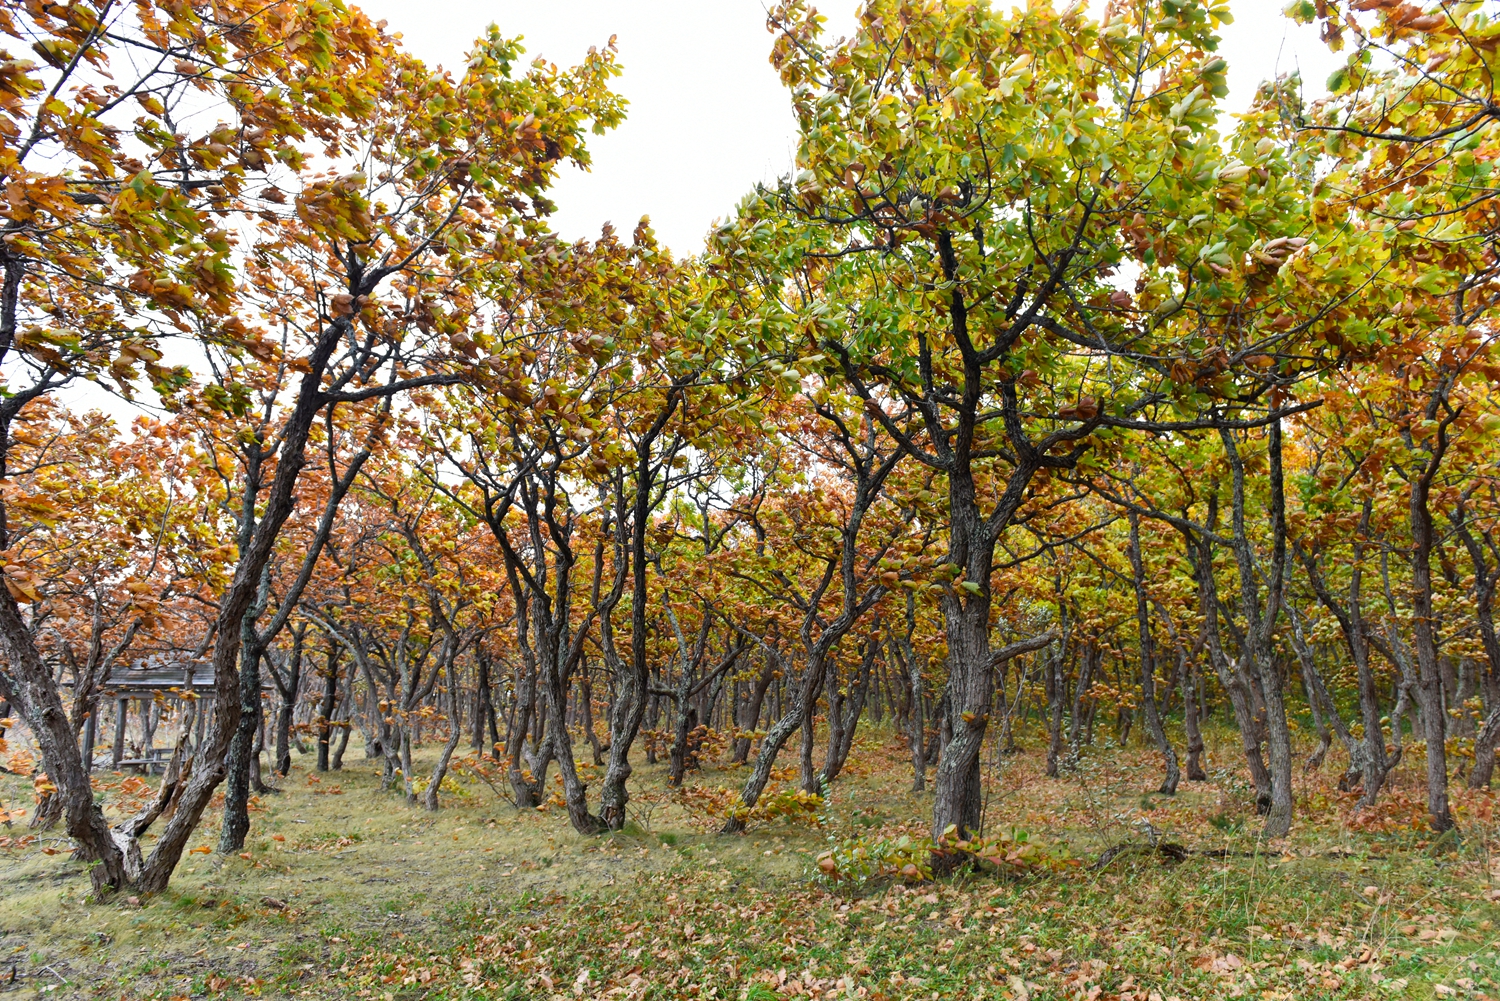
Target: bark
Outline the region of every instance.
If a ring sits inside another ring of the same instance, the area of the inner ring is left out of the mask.
[[[1244,465],[1233,434],[1221,428],[1220,435],[1232,472],[1233,498],[1231,542],[1238,570],[1241,614],[1245,622],[1242,655],[1264,705],[1270,798],[1263,833],[1268,838],[1283,838],[1291,828],[1293,804],[1293,759],[1284,698],[1285,680],[1274,653],[1274,629],[1279,616],[1286,572],[1286,539],[1281,430],[1279,420],[1269,424],[1268,445],[1272,554],[1263,572],[1267,591],[1262,605],[1259,581],[1262,577],[1246,528],[1246,481]]]
[[[1344,721],[1317,667],[1315,657],[1305,637],[1300,614],[1290,605],[1287,610],[1293,626],[1292,644],[1299,661],[1305,693],[1319,734],[1319,744],[1304,766],[1304,770],[1319,769],[1335,735],[1346,749],[1350,764],[1340,787],[1353,788],[1352,782],[1360,779],[1368,769],[1364,745],[1353,736]]]
[[[741,833],[744,829],[749,812],[755,806],[770,780],[770,774],[776,758],[791,735],[804,725],[805,707],[810,707],[819,696],[825,674],[821,661],[813,660],[814,652],[805,666],[786,712],[770,729],[759,747],[751,773],[741,790],[738,808],[730,813],[722,830],[725,834]]]
[[[1421,710],[1421,722],[1426,745],[1426,770],[1429,823],[1435,832],[1457,829],[1449,804],[1445,742],[1446,730],[1442,687],[1439,671],[1431,560],[1435,533],[1429,503],[1432,482],[1446,450],[1448,418],[1440,425],[1430,458],[1418,476],[1411,481],[1409,495],[1409,521],[1412,540],[1412,590],[1413,632],[1418,668],[1417,700]]]
[[[1139,515],[1132,510],[1129,514],[1130,540],[1129,552],[1134,578],[1134,589],[1136,601],[1136,615],[1139,638],[1142,703],[1147,728],[1162,755],[1165,775],[1158,791],[1164,795],[1175,795],[1180,778],[1180,768],[1177,755],[1164,730],[1158,706],[1155,685],[1155,645],[1148,602],[1139,528]]]
[[[757,730],[767,691],[776,676],[774,662],[769,658],[764,658],[762,669],[752,688],[750,697],[743,719],[736,721],[741,729]],[[752,746],[752,739],[748,736],[735,738],[731,759],[733,764],[745,764]]]
[[[983,803],[979,766],[979,758],[989,706],[985,704],[977,713],[955,712],[955,706],[966,704],[974,698],[974,692],[960,689],[952,698],[944,715],[952,732],[940,756],[935,783],[934,828],[940,836],[952,827],[961,837],[978,830]],[[984,685],[989,678],[991,683],[998,668],[1021,654],[1041,649],[1058,638],[1058,633],[1051,631],[1009,644],[997,651],[989,652],[982,670],[969,673],[969,683]],[[980,640],[988,652],[987,636]],[[954,633],[950,633],[950,652]]]
[[[124,757],[126,742],[126,733],[128,717],[127,700],[116,698],[116,711],[115,726],[111,756],[111,768],[118,770]],[[2,718],[7,707],[0,703],[0,718]],[[3,739],[3,728],[0,728],[0,739]]]
[[[1372,807],[1393,763],[1388,760],[1381,721],[1381,702],[1370,658],[1371,640],[1363,608],[1363,570],[1365,547],[1374,501],[1367,499],[1364,503],[1354,545],[1349,588],[1345,601],[1341,604],[1328,587],[1312,553],[1299,549],[1302,564],[1319,600],[1337,620],[1356,670],[1363,738],[1359,745],[1348,744],[1349,764],[1342,785],[1352,789],[1357,782],[1363,786],[1361,807]],[[1319,696],[1331,713],[1338,712],[1324,690]],[[1314,676],[1319,686],[1322,680]]]
[[[175,813],[178,801],[193,768],[193,757],[186,754],[189,730],[184,727],[165,769],[162,781],[154,798],[134,816],[116,825],[111,831],[111,837],[121,853],[129,880],[138,881],[143,865],[139,840],[154,822],[162,816],[170,817]]]
[[[535,659],[527,654],[523,643],[523,655],[515,670],[516,705],[507,728],[506,744],[507,758],[507,776],[512,788],[514,803],[518,809],[529,809],[540,805],[545,784],[546,771],[551,759],[551,749],[534,723],[537,698],[537,671]],[[529,629],[529,603],[523,598],[517,609],[518,631]]]
[[[912,792],[921,792],[925,789],[928,756],[926,750],[926,724],[925,713],[927,697],[923,675],[912,645],[912,638],[916,629],[915,596],[909,589],[906,594],[905,616],[906,620],[905,632],[899,636],[893,632],[890,639],[894,663],[901,665],[909,702],[909,711],[907,715],[907,739],[912,761],[913,775]]]
[[[402,778],[404,799],[407,806],[414,807],[418,801],[414,781],[414,771],[412,761],[413,739],[413,731],[411,727],[401,726],[399,733],[399,767]]]
[[[471,747],[483,753],[487,753],[497,757],[499,740],[495,706],[493,700],[493,684],[491,672],[491,658],[482,646],[476,649],[476,709],[472,723]],[[487,731],[490,739],[486,741]]]
[[[283,678],[280,671],[271,663],[273,680],[281,697],[276,719],[275,771],[284,777],[289,773],[291,765],[291,735],[294,711],[301,686],[301,672],[303,648],[307,626],[305,622],[292,631],[293,645],[287,661],[287,677]]]
[[[1189,551],[1197,550],[1193,568],[1197,579],[1203,643],[1231,707],[1240,736],[1242,749],[1256,794],[1258,812],[1265,813],[1269,811],[1271,778],[1261,751],[1260,722],[1253,708],[1250,682],[1238,664],[1230,661],[1222,646],[1219,619],[1219,604],[1213,566],[1213,543],[1206,531],[1196,539],[1189,537]],[[1216,490],[1209,495],[1209,530],[1213,529],[1217,498]]]
[[[696,649],[688,662],[693,668],[684,667],[675,689],[658,693],[670,697],[675,707],[673,740],[670,748],[668,783],[670,787],[680,787],[690,766],[697,768],[695,740],[701,745],[702,723],[706,718],[696,703],[706,689],[720,682],[734,667],[745,647],[743,638],[739,638],[713,670],[701,678],[697,678],[697,667],[706,649],[708,631],[713,621],[711,609],[703,607],[703,625]]]
[[[764,791],[774,760],[791,734],[809,720],[828,673],[828,661],[837,645],[886,593],[886,587],[878,582],[862,587],[857,571],[860,560],[860,538],[866,515],[878,499],[886,479],[895,468],[901,453],[881,454],[877,427],[869,423],[860,444],[856,444],[845,426],[834,413],[819,404],[818,413],[839,429],[838,439],[845,453],[838,460],[854,487],[841,529],[839,553],[826,557],[823,571],[814,587],[805,593],[783,581],[788,591],[782,596],[802,611],[799,633],[802,673],[788,710],[774,726],[760,747],[751,775],[741,789],[740,801],[727,820],[723,833],[742,832],[746,819]],[[823,600],[835,578],[840,583],[838,613],[824,619]],[[734,625],[740,633],[760,646],[768,657],[780,662],[780,657],[764,639]]]
[[[1084,643],[1081,650],[1079,675],[1074,688],[1070,714],[1068,767],[1076,770],[1081,756],[1084,700],[1092,683],[1096,666],[1102,656],[1097,637],[1090,637]]]
[[[252,624],[263,606],[248,611],[243,621],[239,691],[241,702],[237,725],[228,751],[224,814],[218,846],[219,853],[226,855],[241,851],[250,826],[248,802],[251,789],[250,768],[256,733],[260,726],[262,709],[260,664],[264,654]],[[263,587],[263,595],[269,587],[268,576]]]
[[[1500,707],[1490,713],[1476,735],[1474,764],[1470,773],[1468,785],[1472,789],[1489,789],[1496,761],[1496,747],[1500,740]]]
[[[1200,703],[1194,662],[1202,654],[1203,638],[1201,631],[1197,643],[1190,649],[1177,629],[1167,608],[1159,601],[1152,599],[1156,606],[1158,616],[1170,638],[1177,656],[1176,683],[1182,692],[1186,746],[1186,777],[1188,781],[1206,781],[1208,777],[1203,768],[1202,759],[1205,749],[1200,727]]]
[[[592,763],[596,766],[604,766],[603,747],[596,732],[593,711],[592,686],[588,665],[585,661],[580,672],[579,688],[581,720],[592,754]],[[482,718],[476,715],[475,732],[482,733],[484,723]]]
[[[353,689],[354,679],[352,670],[345,681],[340,714],[342,718],[336,745],[333,751],[330,766],[333,771],[342,771],[343,757],[348,744],[353,726],[354,705],[353,700]]]
[[[677,643],[680,669],[675,687],[659,689],[653,692],[657,697],[669,699],[673,706],[673,731],[668,756],[668,787],[681,788],[687,768],[689,735],[698,727],[698,716],[693,697],[700,689],[696,684],[698,671],[706,651],[713,620],[710,606],[704,605],[699,633],[690,651],[668,597],[664,594],[663,607]]]
[[[650,516],[659,501],[655,479],[661,472],[662,462],[653,460],[653,450],[682,401],[684,384],[675,381],[651,424],[636,440],[630,520],[629,556],[632,587],[631,618],[631,652],[628,668],[615,657],[617,694],[610,718],[610,754],[602,786],[600,819],[605,830],[622,830],[627,818],[628,791],[627,783],[633,769],[628,756],[640,731],[647,703],[650,678],[646,644],[647,640],[648,563],[645,544]],[[607,627],[608,614],[601,618],[601,630]],[[624,556],[617,548],[616,559]],[[622,510],[620,528],[624,529]]]
[[[458,717],[459,702],[458,685],[450,678],[449,691],[450,735],[440,752],[422,799],[423,808],[431,813],[439,810],[439,791],[450,764],[452,756],[463,734],[463,730]]]
[[[816,704],[810,710],[804,713],[801,725],[801,740],[799,760],[800,768],[800,785],[804,792],[818,795],[821,791],[814,765]],[[825,664],[825,671],[829,666]]]
[[[1047,702],[1047,718],[1048,744],[1045,774],[1050,777],[1058,777],[1064,751],[1063,724],[1064,706],[1067,694],[1063,669],[1064,653],[1067,644],[1065,639],[1056,655],[1046,658],[1044,670],[1044,685]]]
[[[828,694],[830,736],[827,755],[819,777],[820,787],[827,788],[836,780],[847,762],[851,750],[859,719],[864,709],[868,695],[875,680],[875,667],[880,650],[876,634],[865,640],[859,673],[846,692],[838,691],[836,670],[834,676],[834,685],[830,686]]]
[[[142,869],[144,888],[152,893],[164,888],[217,785],[228,776],[220,851],[239,850],[249,829],[248,800],[251,749],[260,724],[261,704],[259,673],[261,658],[297,608],[332,531],[339,507],[371,453],[389,412],[394,389],[374,393],[382,401],[362,445],[331,483],[329,494],[294,579],[279,598],[278,608],[263,632],[256,626],[268,603],[270,562],[283,527],[296,505],[295,487],[305,464],[310,431],[317,418],[337,405],[321,386],[331,358],[350,331],[350,319],[337,318],[318,333],[283,429],[268,448],[259,433],[242,443],[246,465],[239,516],[239,562],[219,606],[213,654],[215,713],[208,733],[208,748],[198,751],[199,763],[181,797],[181,804]],[[350,288],[372,291],[386,275],[379,268],[367,270],[351,254],[347,261]],[[275,458],[275,472],[262,501],[264,465]],[[424,377],[406,382],[410,386],[432,381]],[[457,380],[444,376],[434,379],[448,384]]]
[[[326,654],[324,670],[320,672],[323,682],[323,690],[317,722],[317,747],[316,770],[320,772],[327,772],[330,768],[330,749],[332,734],[332,721],[338,704],[340,647],[335,644],[330,644]]]
[[[1187,746],[1186,778],[1190,781],[1208,781],[1208,776],[1203,766],[1205,747],[1199,723],[1200,704],[1198,683],[1192,660],[1184,657],[1179,666],[1184,695],[1184,717]]]
[[[65,816],[68,834],[79,844],[86,859],[98,863],[89,871],[94,893],[102,897],[132,884],[126,872],[126,858],[114,839],[93,794],[92,787],[82,761],[74,730],[51,674],[41,658],[17,604],[7,589],[0,587],[0,698],[21,708],[53,782]]]
[[[1396,607],[1390,585],[1388,567],[1388,553],[1382,552],[1381,557],[1383,582],[1390,616],[1384,621],[1385,639],[1385,649],[1389,651],[1397,671],[1395,704],[1390,713],[1390,722],[1394,745],[1394,751],[1388,764],[1389,770],[1393,771],[1404,754],[1405,728],[1405,717],[1413,703],[1413,694],[1418,688],[1417,672],[1408,649],[1403,641],[1396,623]],[[1416,720],[1413,727],[1414,732],[1420,729],[1420,720]]]
[[[584,834],[597,834],[608,829],[605,822],[591,813],[587,805],[586,787],[579,778],[573,754],[571,736],[566,725],[567,694],[570,686],[569,665],[553,662],[545,666],[547,693],[546,703],[552,747],[563,782],[564,798],[570,821],[577,832]]]
[[[962,553],[963,583],[973,585],[978,593],[949,588],[941,600],[949,655],[948,702],[943,723],[951,735],[941,750],[934,778],[933,838],[938,838],[952,827],[961,838],[977,831],[981,816],[980,753],[996,688],[989,639],[991,604],[991,575],[997,534],[980,514],[972,473],[955,470],[949,477],[951,546],[956,558]]]
[[[1484,789],[1489,787],[1495,767],[1496,753],[1496,740],[1500,738],[1500,727],[1490,725],[1500,707],[1500,642],[1494,622],[1493,606],[1496,589],[1500,581],[1500,555],[1489,532],[1483,532],[1484,540],[1495,558],[1493,566],[1467,520],[1467,511],[1461,500],[1450,520],[1471,561],[1475,580],[1473,589],[1476,620],[1486,655],[1479,686],[1488,715],[1475,738],[1473,764],[1470,770],[1468,782],[1470,788]]]

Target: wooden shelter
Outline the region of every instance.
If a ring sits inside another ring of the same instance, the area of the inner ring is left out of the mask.
[[[196,747],[203,739],[208,715],[214,700],[214,681],[212,667],[206,660],[153,656],[121,670],[116,668],[101,685],[100,710],[107,699],[115,701],[115,724],[111,763],[112,768],[137,767],[150,771],[164,766],[171,747],[157,748],[152,745],[152,728],[143,724],[143,746],[138,757],[126,759],[126,733],[131,703],[137,703],[146,712],[161,699],[184,706],[183,724],[193,727],[192,745]],[[92,769],[96,729],[97,710],[85,723],[83,760]],[[270,679],[263,675],[261,686],[263,694],[272,690]]]

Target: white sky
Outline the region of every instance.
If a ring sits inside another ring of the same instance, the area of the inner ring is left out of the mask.
[[[471,44],[493,20],[507,36],[523,35],[529,58],[540,55],[561,66],[577,64],[591,45],[602,45],[615,34],[624,73],[614,84],[630,102],[627,120],[610,134],[588,137],[595,165],[590,173],[567,167],[551,195],[559,210],[550,221],[566,239],[596,238],[604,221],[628,234],[642,215],[650,215],[659,239],[679,255],[696,255],[715,220],[724,218],[755,182],[771,180],[791,168],[796,128],[784,90],[768,61],[770,42],[762,0],[395,0],[353,0],[375,19],[385,19],[413,53],[429,63],[461,68]],[[1231,0],[1236,22],[1226,30],[1221,52],[1230,62],[1228,108],[1243,108],[1260,81],[1300,66],[1309,98],[1323,94],[1323,82],[1342,58],[1328,52],[1313,28],[1294,24],[1279,14],[1284,0]],[[95,386],[75,383],[63,395],[72,407],[104,409],[125,427],[141,409]],[[822,11],[834,36],[851,33],[859,0],[825,0]]]
[[[595,162],[589,174],[569,167],[551,195],[559,210],[551,219],[556,230],[567,239],[594,238],[605,220],[627,234],[642,215],[649,215],[660,239],[681,256],[698,252],[714,219],[723,218],[757,181],[773,179],[792,165],[795,123],[781,84],[767,59],[771,43],[761,0],[525,0],[353,0],[373,18],[384,18],[414,54],[430,63],[460,68],[471,41],[493,20],[507,36],[523,35],[529,58],[540,55],[561,66],[576,64],[588,49],[616,35],[623,72],[615,86],[630,102],[627,120],[613,133],[588,140]],[[1231,0],[1236,22],[1227,28],[1220,52],[1230,61],[1230,109],[1246,105],[1259,81],[1300,66],[1310,97],[1321,95],[1325,79],[1342,58],[1327,51],[1312,26],[1299,26],[1280,15],[1284,0]],[[824,0],[820,7],[834,36],[850,33],[857,0]]]

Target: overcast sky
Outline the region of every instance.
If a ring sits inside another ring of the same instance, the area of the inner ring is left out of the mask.
[[[627,234],[642,215],[649,215],[660,239],[678,255],[695,255],[714,221],[723,218],[756,182],[773,179],[791,167],[795,136],[794,120],[782,87],[767,58],[771,40],[765,28],[765,5],[759,0],[397,0],[353,0],[374,18],[384,18],[412,52],[431,64],[462,67],[466,50],[492,20],[508,35],[523,35],[530,56],[542,55],[561,66],[578,63],[590,45],[602,45],[615,34],[624,71],[615,85],[630,102],[627,121],[613,133],[588,139],[595,163],[590,173],[567,167],[551,196],[559,207],[552,224],[565,239],[595,238],[606,220]],[[1227,29],[1221,51],[1230,62],[1230,109],[1244,106],[1259,81],[1300,66],[1311,98],[1323,93],[1323,83],[1339,60],[1318,41],[1314,28],[1296,25],[1279,14],[1284,0],[1231,0],[1237,21]],[[140,409],[94,386],[74,384],[65,396],[73,407],[105,409],[125,427]],[[825,0],[820,7],[834,36],[850,33],[858,0]]]
[[[783,89],[767,59],[770,43],[761,0],[540,0],[354,0],[374,18],[384,18],[412,52],[428,62],[459,68],[470,44],[492,20],[506,35],[523,35],[529,56],[541,55],[560,66],[576,64],[591,45],[602,45],[615,34],[624,71],[616,86],[630,102],[626,123],[609,135],[589,138],[595,164],[590,174],[568,167],[552,197],[559,207],[552,224],[566,238],[595,237],[606,220],[627,234],[642,215],[649,215],[660,239],[681,256],[698,252],[713,220],[724,217],[747,190],[786,171],[792,162],[795,125]],[[1314,27],[1297,25],[1280,15],[1283,0],[1231,0],[1236,20],[1226,31],[1221,51],[1230,62],[1231,108],[1244,106],[1260,80],[1300,66],[1310,97],[1322,93],[1323,83],[1339,60],[1318,41]],[[825,0],[819,6],[833,35],[848,34],[854,23],[855,0]]]

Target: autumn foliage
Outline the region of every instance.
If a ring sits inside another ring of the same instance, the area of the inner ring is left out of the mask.
[[[549,229],[551,182],[625,116],[612,40],[562,69],[491,27],[455,72],[422,64],[385,26],[338,2],[23,2],[0,6],[0,549],[0,694],[10,768],[36,774],[31,824],[65,824],[98,894],[161,891],[213,812],[224,857],[244,850],[258,796],[290,773],[299,740],[316,740],[317,770],[338,770],[351,742],[377,761],[394,807],[439,810],[458,771],[523,809],[559,805],[581,835],[627,829],[645,759],[726,835],[781,814],[816,815],[849,766],[859,727],[893,726],[932,805],[928,837],[840,842],[820,858],[820,878],[924,880],[965,867],[1004,873],[1066,870],[1075,860],[1024,831],[985,831],[984,761],[1011,747],[1018,717],[1041,719],[1049,777],[1138,741],[1160,762],[1161,795],[1204,779],[1205,727],[1230,732],[1264,837],[1292,831],[1303,774],[1329,761],[1370,812],[1399,768],[1419,768],[1431,828],[1457,830],[1449,784],[1489,788],[1500,735],[1500,645],[1492,615],[1500,568],[1497,127],[1491,75],[1500,27],[1481,3],[1297,2],[1288,10],[1349,56],[1316,101],[1295,77],[1264,81],[1245,107],[1227,106],[1223,0],[1004,5],[870,0],[852,37],[834,41],[802,0],[772,7],[770,54],[799,123],[796,170],[747,194],[688,258],[660,246],[648,223],[569,244]],[[165,774],[108,818],[90,784],[106,759]],[[732,792],[693,790],[692,772],[707,761],[745,767]],[[151,408],[127,427],[86,405],[104,391]],[[181,679],[148,692],[131,681],[153,671]],[[1298,760],[1298,729],[1314,734],[1312,760]]]

